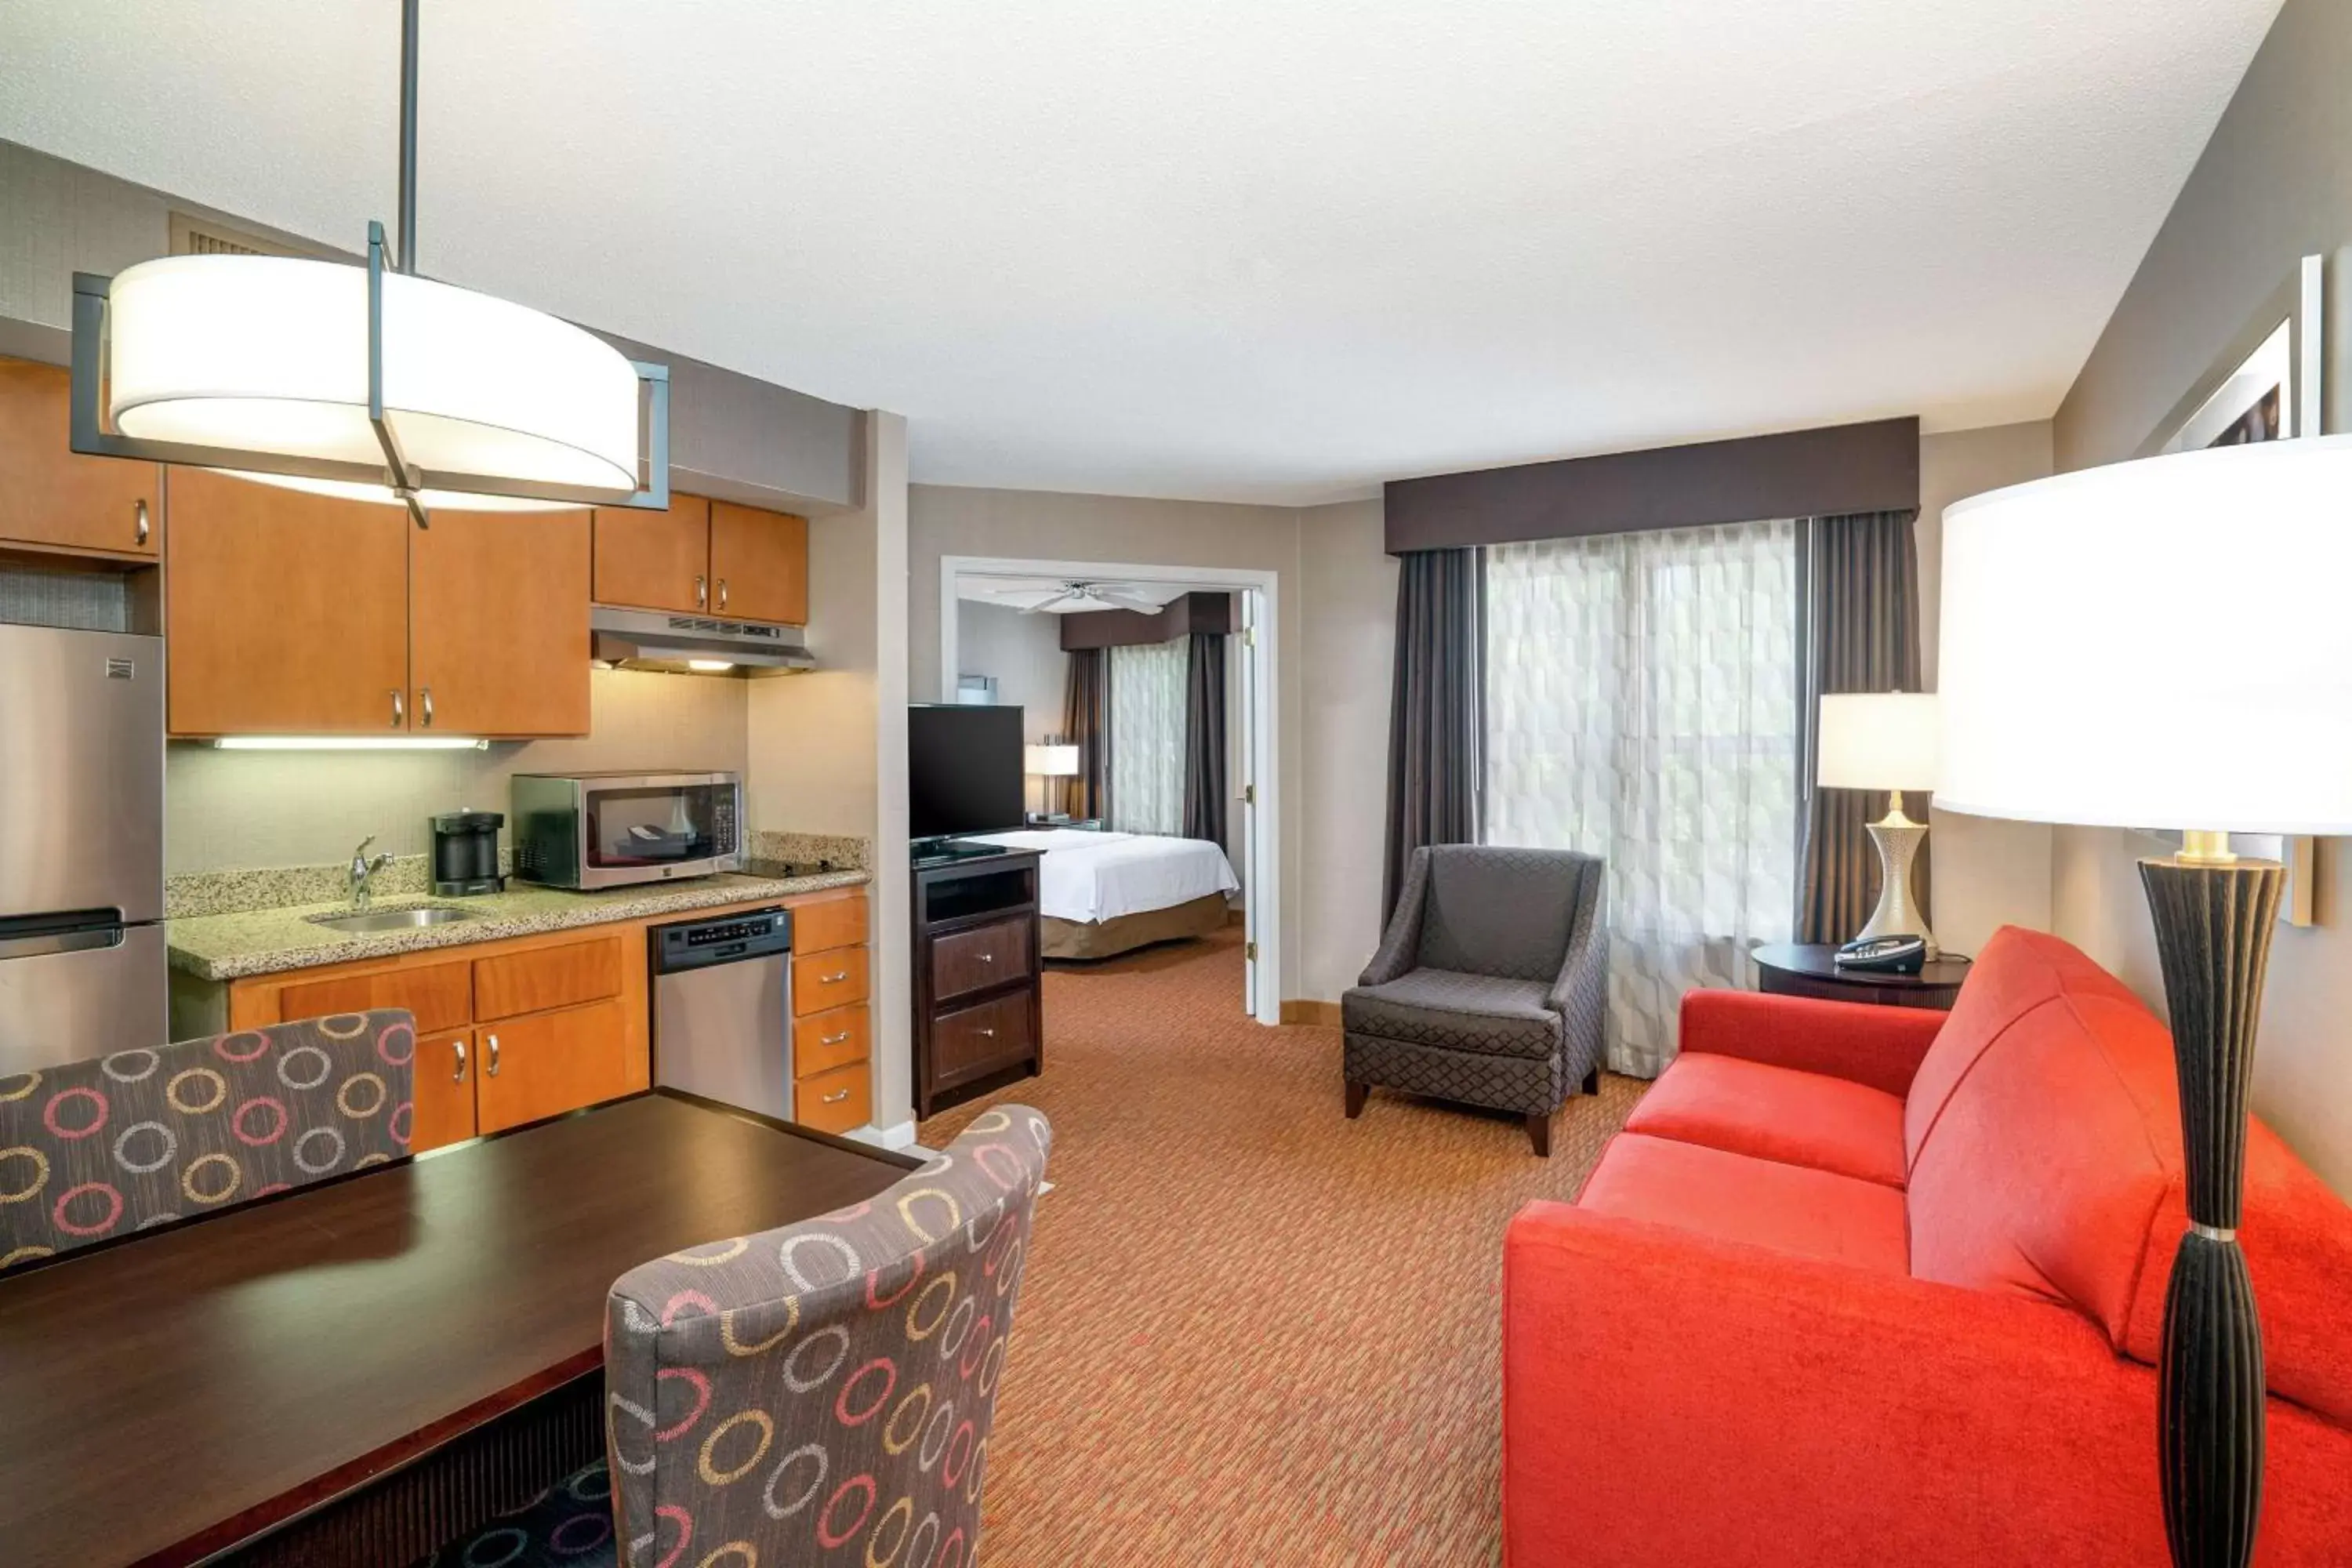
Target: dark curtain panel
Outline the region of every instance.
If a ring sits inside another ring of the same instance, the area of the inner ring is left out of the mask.
[[[1885,793],[1816,788],[1819,698],[1829,693],[1915,691],[1920,687],[1919,598],[1914,526],[1916,509],[1806,519],[1800,531],[1801,789],[1802,841],[1798,889],[1797,940],[1801,942],[1841,942],[1852,938],[1867,919],[1879,896],[1879,857],[1864,827],[1887,811]],[[1915,889],[1922,913],[1930,912],[1928,857],[1921,855],[1915,864]],[[1927,821],[1929,795],[1906,794],[1906,816]]]
[[[1406,552],[1400,560],[1391,725],[1383,919],[1392,910],[1413,850],[1427,844],[1474,843],[1480,837],[1484,717],[1484,554],[1475,548]]]
[[[1108,818],[1109,806],[1110,737],[1108,653],[1102,647],[1070,651],[1067,655],[1067,678],[1063,731],[1065,741],[1079,750],[1079,773],[1056,781],[1060,795],[1054,807],[1076,819]]]
[[[1227,826],[1227,727],[1225,636],[1194,631],[1188,638],[1182,837],[1224,844]]]

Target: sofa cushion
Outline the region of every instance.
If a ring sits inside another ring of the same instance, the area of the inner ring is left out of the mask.
[[[1745,1243],[1895,1275],[1906,1272],[1903,1194],[1885,1184],[1669,1139],[1625,1131],[1612,1141],[1579,1197],[1577,1207],[1617,1217],[1654,1223],[1726,1241]]]
[[[1674,1061],[1644,1095],[1625,1124],[1627,1131],[1811,1168],[1901,1188],[1905,1182],[1904,1100],[1896,1096],[1851,1080],[1705,1051],[1685,1051]]]
[[[1416,969],[1384,985],[1351,988],[1342,995],[1343,1026],[1347,1031],[1454,1050],[1540,1058],[1553,1055],[1562,1039],[1561,1016],[1547,1005],[1548,984],[1538,981],[1508,979],[1435,969]]]

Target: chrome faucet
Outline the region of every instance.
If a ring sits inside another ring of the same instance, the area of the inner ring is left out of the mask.
[[[373,898],[372,878],[374,873],[383,869],[394,858],[389,853],[379,854],[371,860],[366,852],[374,840],[374,836],[369,836],[361,842],[355,850],[347,873],[347,891],[351,907],[355,910],[368,909]]]

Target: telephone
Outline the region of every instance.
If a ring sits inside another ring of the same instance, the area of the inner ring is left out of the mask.
[[[1892,934],[1850,941],[1838,949],[1833,961],[1839,969],[1915,975],[1923,971],[1926,956],[1925,938],[1916,934]]]

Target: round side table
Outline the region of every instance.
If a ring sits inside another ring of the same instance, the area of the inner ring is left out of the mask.
[[[1927,963],[1918,975],[1840,969],[1833,962],[1836,947],[1831,944],[1772,944],[1756,948],[1750,955],[1758,968],[1762,993],[1887,1005],[1948,1010],[1971,966],[1969,958],[1946,955]]]

